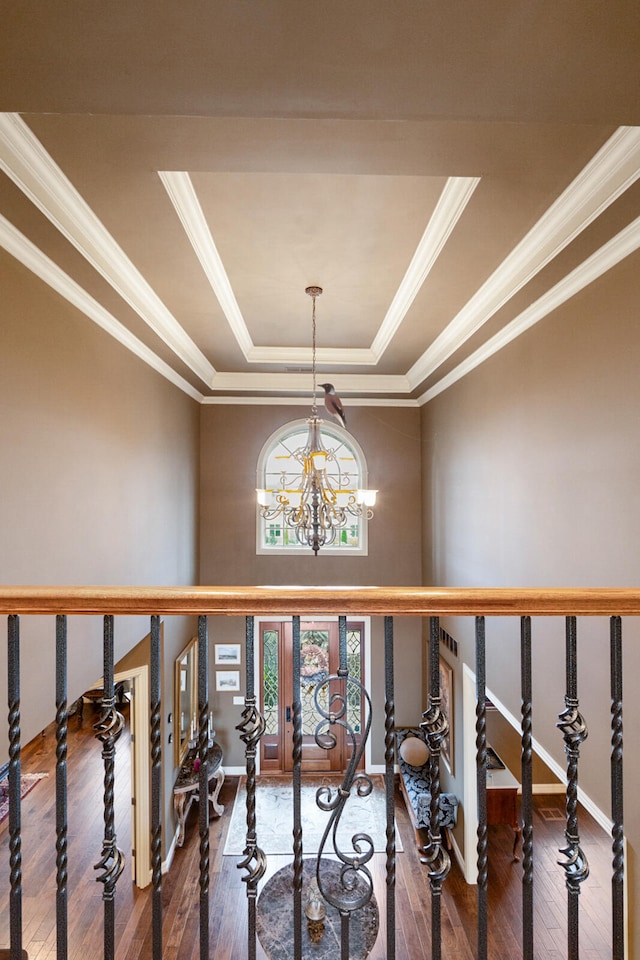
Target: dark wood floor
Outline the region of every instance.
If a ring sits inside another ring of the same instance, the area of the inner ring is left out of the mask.
[[[102,955],[102,890],[92,865],[98,860],[103,829],[101,745],[93,738],[91,708],[87,709],[81,729],[72,717],[69,750],[69,960],[98,960]],[[50,773],[23,799],[23,944],[32,960],[53,960],[56,955],[55,908],[55,738],[52,726],[23,751],[23,772],[40,771]],[[536,958],[558,960],[566,956],[566,894],[557,852],[564,839],[563,797],[535,797],[535,908]],[[226,808],[222,818],[211,822],[210,957],[214,960],[242,960],[246,955],[246,891],[234,858],[222,856],[238,780],[228,779],[219,798]],[[189,813],[186,844],[176,852],[170,872],[163,879],[163,960],[199,960],[198,908],[199,861],[197,809]],[[417,856],[413,833],[399,792],[395,810],[405,852],[397,854],[396,910],[396,955],[399,960],[422,960],[430,957],[430,893],[426,870]],[[490,832],[489,902],[490,906],[489,956],[500,960],[521,957],[521,865],[511,859],[513,835],[508,827],[491,827]],[[610,957],[610,842],[601,829],[581,810],[580,832],[592,869],[580,896],[580,960]],[[476,888],[466,885],[455,862],[445,885],[442,904],[443,956],[450,960],[471,960],[476,954]],[[125,869],[116,893],[117,957],[121,960],[144,960],[151,957],[151,915],[150,892],[135,889]],[[130,770],[126,736],[118,746],[116,772],[116,829],[119,847],[128,853],[130,845]],[[8,897],[9,883],[7,820],[0,824],[0,948],[9,945]],[[373,865],[375,888],[384,928],[385,857],[376,853]],[[385,960],[385,938],[383,929],[370,955],[371,960]],[[289,861],[289,857],[270,857],[267,878]],[[266,957],[258,944],[258,958]]]

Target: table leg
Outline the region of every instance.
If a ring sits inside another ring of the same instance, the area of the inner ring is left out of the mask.
[[[518,825],[514,827],[514,832],[513,859],[519,862],[520,858],[517,852],[521,838],[522,834],[522,828]]]
[[[186,796],[185,792],[180,794],[174,794],[174,809],[178,823],[178,830],[176,840],[176,845],[181,847],[183,845],[185,837],[185,824],[187,811],[186,808]]]
[[[217,816],[221,816],[224,812],[224,806],[218,803],[217,800],[219,794],[225,778],[225,774],[223,768],[220,766],[214,775],[215,779],[215,786],[212,792],[211,789],[211,782],[210,780],[209,793],[209,799]]]

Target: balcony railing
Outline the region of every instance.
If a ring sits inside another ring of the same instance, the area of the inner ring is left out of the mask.
[[[104,837],[98,865],[104,904],[104,959],[116,956],[115,896],[124,861],[114,830],[114,759],[121,723],[114,695],[114,615],[149,615],[151,642],[151,784],[152,950],[154,960],[162,959],[161,782],[161,617],[191,615],[198,617],[198,750],[200,758],[200,796],[207,796],[209,736],[209,617],[242,616],[246,618],[246,695],[239,735],[245,746],[247,788],[246,847],[239,867],[245,871],[247,902],[247,958],[256,958],[256,913],[259,883],[266,870],[255,809],[256,755],[264,727],[254,687],[254,616],[293,616],[294,644],[293,761],[293,939],[290,956],[302,960],[303,900],[302,825],[300,815],[301,758],[300,645],[294,640],[303,615],[339,615],[340,669],[321,683],[335,685],[324,720],[323,741],[326,747],[335,724],[345,725],[345,684],[358,681],[347,676],[346,617],[357,614],[384,618],[386,854],[385,954],[388,960],[396,957],[394,778],[395,774],[394,617],[409,616],[429,619],[429,681],[422,726],[428,741],[432,815],[426,857],[431,893],[431,958],[442,956],[440,901],[451,863],[439,828],[440,754],[449,727],[442,708],[438,663],[441,616],[472,617],[475,623],[477,831],[477,958],[488,957],[487,749],[486,722],[485,617],[508,616],[520,619],[522,834],[522,955],[527,960],[534,957],[532,753],[532,617],[563,616],[566,621],[564,659],[566,691],[558,722],[566,753],[566,846],[561,850],[567,897],[567,957],[577,960],[579,952],[579,892],[588,872],[587,856],[581,847],[577,813],[579,750],[586,735],[586,723],[580,712],[577,684],[578,668],[577,617],[609,617],[607,635],[602,638],[611,676],[611,805],[612,879],[611,957],[622,960],[625,952],[622,709],[622,617],[640,615],[640,591],[627,589],[507,590],[400,588],[102,588],[0,587],[0,613],[7,615],[10,903],[10,960],[21,960],[23,943],[22,914],[20,672],[20,615],[55,616],[52,638],[56,652],[56,906],[58,960],[68,957],[67,772],[67,615],[103,615],[104,693],[98,730],[104,766]],[[355,836],[351,851],[325,847],[342,866],[340,884],[326,888],[319,860],[316,878],[325,898],[338,909],[341,920],[341,959],[349,958],[350,922],[371,896],[370,837]],[[209,806],[199,804],[200,868],[200,958],[209,958]],[[355,748],[340,789],[323,797],[324,808],[337,821],[353,789],[367,790],[367,777],[359,772]]]

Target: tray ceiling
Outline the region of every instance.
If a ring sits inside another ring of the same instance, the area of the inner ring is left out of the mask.
[[[314,23],[299,16],[300,4],[264,3],[250,17],[246,3],[187,6],[156,4],[153,22],[126,10],[110,23],[88,18],[80,3],[52,4],[35,26],[16,10],[7,11],[6,58],[0,85],[0,239],[6,252],[153,367],[201,402],[307,402],[311,391],[311,302],[303,292],[312,283],[325,288],[317,303],[319,372],[345,395],[369,403],[425,403],[640,247],[640,114],[629,89],[637,75],[638,11],[614,22],[574,18],[572,36],[556,4],[540,4],[548,19],[521,12],[497,20],[498,3],[485,8],[481,27],[459,20],[448,5],[399,5],[390,21],[387,5],[370,2],[366,24],[356,18],[358,4],[334,5],[336,18]],[[444,59],[437,36],[451,53]]]

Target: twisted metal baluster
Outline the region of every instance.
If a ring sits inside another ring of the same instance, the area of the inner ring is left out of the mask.
[[[254,685],[254,617],[246,617],[246,689],[245,704],[242,714],[242,721],[236,728],[245,744],[247,812],[246,817],[247,829],[243,860],[237,864],[238,869],[247,869],[247,875],[241,878],[246,884],[248,907],[248,960],[256,960],[256,909],[257,887],[259,881],[265,873],[267,863],[265,853],[257,846],[256,827],[256,756],[259,743],[265,729],[265,720],[257,709]]]
[[[208,919],[209,911],[209,875],[210,867],[208,782],[209,744],[208,718],[209,714],[208,691],[208,622],[206,616],[198,616],[198,692],[199,726],[198,753],[200,758],[199,781],[199,813],[200,891],[200,960],[208,960],[209,954]]]
[[[395,812],[395,741],[394,732],[395,718],[394,685],[393,630],[393,618],[388,616],[384,620],[385,680],[385,785],[386,807],[386,888],[387,946],[387,960],[395,960],[395,893],[396,871]]]
[[[441,901],[442,885],[448,875],[451,864],[449,855],[443,844],[440,823],[440,757],[442,743],[449,730],[448,719],[441,709],[441,699],[439,665],[439,618],[433,616],[430,620],[429,656],[429,692],[428,705],[420,725],[425,733],[429,749],[429,772],[431,796],[430,809],[429,841],[424,850],[422,861],[429,866],[429,877],[431,892],[432,937],[432,960],[441,960]]]
[[[21,806],[20,787],[21,765],[20,721],[20,624],[18,615],[9,615],[8,620],[8,705],[9,743],[9,770],[8,774],[9,802],[10,900],[10,960],[20,960],[22,953],[22,865],[21,842]]]
[[[63,615],[57,615],[56,620],[56,883],[57,887],[56,900],[56,921],[57,955],[58,960],[63,960],[67,957],[68,941],[68,892],[67,887],[68,875],[67,834],[67,744],[68,722],[67,697],[67,618]]]
[[[579,927],[578,900],[581,884],[589,875],[588,861],[580,846],[577,811],[578,765],[580,744],[588,737],[586,724],[578,709],[579,703],[577,696],[577,634],[575,617],[566,617],[566,682],[565,709],[559,716],[557,727],[562,731],[567,759],[566,827],[565,836],[568,844],[559,851],[566,860],[558,862],[565,871],[568,900],[568,960],[578,960],[579,950]]]
[[[476,624],[476,744],[476,764],[478,823],[477,833],[478,901],[477,954],[479,960],[487,960],[487,910],[488,900],[487,895],[488,861],[487,849],[488,839],[487,816],[486,779],[487,758],[486,745],[486,670],[485,647],[485,617],[476,617]]]
[[[611,681],[611,710],[612,726],[611,779],[613,871],[612,878],[612,960],[621,960],[624,956],[624,842],[623,819],[623,728],[622,707],[623,685],[622,644],[622,626],[620,617],[612,617],[610,623]]]
[[[529,616],[521,618],[521,695],[522,741],[521,766],[522,776],[523,866],[522,890],[523,906],[522,924],[523,938],[523,960],[533,960],[533,815],[532,792],[532,701],[531,620]]]
[[[303,836],[301,820],[301,774],[303,725],[301,695],[301,680],[300,617],[295,615],[292,620],[293,664],[292,715],[293,723],[293,842],[294,860],[293,883],[293,904],[294,960],[302,960],[302,893],[303,871]]]
[[[150,741],[151,763],[151,854],[152,876],[152,940],[153,960],[162,960],[162,865],[161,850],[162,828],[161,803],[162,793],[161,698],[161,659],[160,655],[161,635],[161,621],[159,616],[152,616],[150,626]]]
[[[114,655],[113,616],[105,616],[103,647],[104,654],[103,693],[100,719],[94,726],[97,738],[103,744],[102,755],[104,766],[104,835],[101,858],[94,868],[103,872],[95,879],[103,884],[104,922],[104,960],[114,960],[115,950],[115,888],[124,866],[124,855],[117,847],[115,829],[114,789],[115,773],[115,745],[123,729],[124,719],[115,707],[114,684]]]
[[[341,918],[341,959],[349,960],[349,930],[351,913],[365,905],[370,900],[373,890],[372,876],[366,865],[373,855],[374,843],[367,833],[355,833],[351,839],[353,855],[339,848],[337,835],[341,817],[354,786],[359,797],[369,796],[374,786],[368,774],[356,772],[365,750],[371,727],[372,714],[370,697],[362,684],[348,673],[346,646],[346,617],[339,618],[340,632],[340,659],[338,673],[319,679],[314,690],[315,709],[321,718],[315,729],[315,740],[318,746],[326,750],[334,749],[338,742],[335,727],[341,727],[351,744],[350,758],[341,786],[334,791],[329,785],[319,788],[316,793],[316,803],[319,809],[330,814],[322,837],[316,862],[316,877],[319,889],[324,898],[339,911]],[[365,707],[365,720],[363,734],[358,745],[356,733],[347,720],[349,686],[356,689]],[[330,834],[332,838],[332,851],[342,863],[339,890],[328,886],[322,871],[323,854]],[[327,707],[321,704],[321,692],[326,691]],[[331,685],[337,685],[337,692],[331,693]],[[360,890],[359,896],[353,896],[356,889]]]

